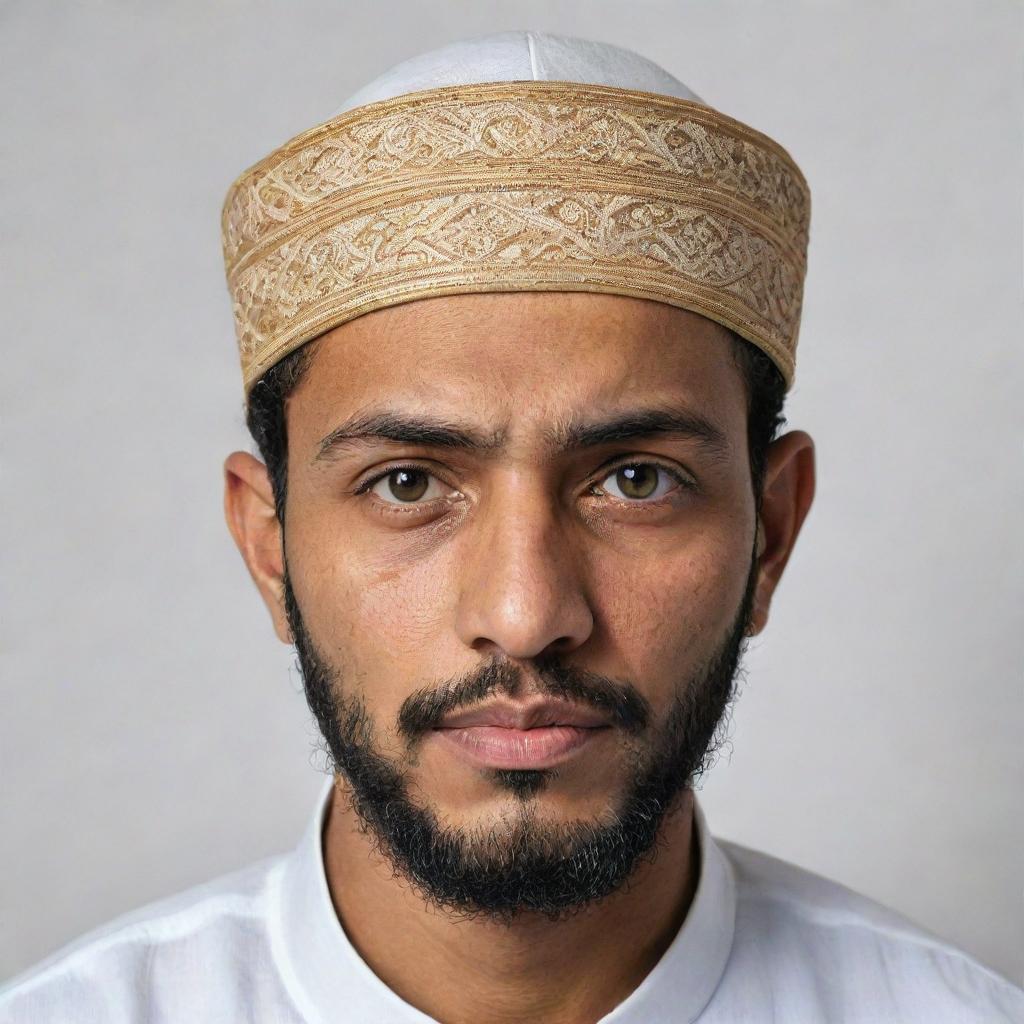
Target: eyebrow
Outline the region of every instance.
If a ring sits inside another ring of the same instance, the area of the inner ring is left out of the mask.
[[[348,449],[384,442],[451,449],[487,456],[499,455],[505,448],[507,433],[505,429],[488,432],[469,426],[430,416],[409,416],[383,411],[358,415],[337,426],[319,442],[313,462],[330,461]],[[677,436],[693,441],[713,456],[723,458],[729,453],[731,447],[724,432],[703,416],[687,410],[664,408],[652,408],[627,411],[604,420],[588,421],[574,417],[544,431],[544,442],[551,455],[563,454],[617,442],[655,436]]]
[[[605,420],[589,422],[574,418],[547,431],[545,437],[546,443],[555,452],[568,452],[616,442],[660,435],[682,437],[696,442],[711,454],[721,457],[728,455],[730,445],[725,432],[701,415],[687,410],[659,408],[628,411]]]
[[[494,454],[502,449],[504,442],[504,433],[485,434],[475,429],[430,416],[408,416],[387,412],[362,414],[346,421],[333,430],[320,441],[314,461],[328,460],[342,453],[345,449],[373,444],[380,441],[460,450],[484,454]]]

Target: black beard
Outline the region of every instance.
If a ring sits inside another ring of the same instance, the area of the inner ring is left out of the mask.
[[[308,701],[327,745],[332,770],[348,779],[353,806],[362,826],[391,865],[431,903],[463,915],[483,915],[507,923],[523,912],[536,912],[556,921],[620,889],[643,860],[653,857],[662,823],[680,796],[708,768],[721,741],[720,728],[732,700],[752,604],[755,574],[752,566],[742,604],[724,641],[702,670],[679,686],[665,724],[650,737],[650,706],[635,687],[541,657],[533,661],[541,690],[601,709],[624,734],[632,773],[620,804],[599,821],[538,822],[533,798],[557,776],[557,769],[491,771],[491,781],[517,797],[521,805],[516,820],[477,831],[441,825],[432,810],[414,803],[408,795],[407,774],[418,758],[417,742],[451,710],[476,704],[491,693],[513,693],[523,676],[519,667],[497,659],[464,678],[422,689],[405,701],[399,715],[398,735],[405,738],[410,757],[400,766],[378,752],[371,718],[359,694],[345,693],[340,676],[322,659],[307,631],[286,573],[284,583],[285,603]]]

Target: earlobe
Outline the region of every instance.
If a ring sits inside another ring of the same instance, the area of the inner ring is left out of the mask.
[[[814,441],[803,431],[793,431],[779,438],[769,446],[757,538],[757,579],[748,634],[755,635],[763,630],[767,622],[772,597],[791,554],[814,497],[815,479]]]
[[[227,525],[249,571],[271,615],[277,635],[284,643],[292,643],[284,606],[284,556],[280,524],[277,516],[272,485],[265,465],[249,453],[239,451],[231,454],[224,463],[225,482],[224,507]]]

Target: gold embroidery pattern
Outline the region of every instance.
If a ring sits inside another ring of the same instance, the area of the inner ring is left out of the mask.
[[[785,152],[768,138],[706,107],[682,100],[607,87],[525,82],[430,90],[359,108],[298,137],[241,176],[228,192],[223,219],[223,239],[246,387],[290,351],[342,322],[382,306],[433,295],[496,290],[604,290],[660,300],[708,315],[763,348],[791,380],[804,274],[810,195],[799,171]]]

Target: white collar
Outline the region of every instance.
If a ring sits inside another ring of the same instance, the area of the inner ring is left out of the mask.
[[[326,780],[314,813],[299,846],[285,858],[279,877],[271,931],[275,938],[277,959],[304,1013],[316,1024],[333,1024],[339,1020],[384,1021],[395,1024],[422,1024],[434,1020],[401,999],[376,976],[353,948],[338,920],[329,893],[323,861],[321,840],[334,779]],[[695,895],[683,924],[663,956],[632,994],[603,1019],[601,1024],[648,1024],[652,1021],[672,1020],[684,1024],[696,1021],[711,998],[721,978],[732,946],[736,906],[735,883],[730,865],[709,833],[702,810],[695,800],[695,821],[700,851],[700,875]]]

